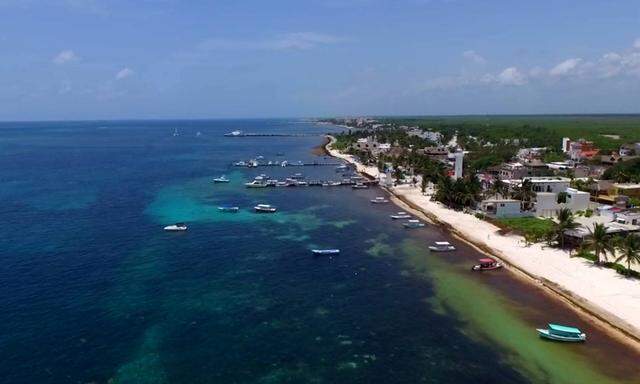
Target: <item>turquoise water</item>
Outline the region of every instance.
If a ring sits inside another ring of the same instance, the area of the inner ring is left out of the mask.
[[[423,268],[437,271],[437,263],[422,268],[415,260],[415,246],[407,253],[406,241],[421,244],[446,236],[435,228],[411,232],[386,218],[399,208],[368,204],[381,191],[321,188],[248,190],[241,185],[261,172],[281,178],[300,171],[310,178],[335,177],[333,167],[280,168],[252,170],[230,168],[230,162],[260,155],[291,160],[317,160],[310,150],[321,142],[319,137],[275,138],[223,138],[222,133],[236,129],[252,132],[326,132],[330,127],[288,120],[238,120],[230,121],[102,122],[70,123],[6,123],[1,125],[0,215],[11,228],[0,233],[1,260],[0,269],[0,375],[6,383],[501,383],[549,382],[548,371],[534,377],[506,345],[494,344],[476,335],[474,321],[455,310],[442,310],[449,304]],[[315,247],[341,248],[342,255],[332,258],[313,258],[308,249]],[[257,203],[270,203],[280,208],[275,215],[255,215],[250,208]],[[190,223],[188,233],[164,233],[161,227],[181,220]],[[219,213],[216,206],[229,203],[242,207],[238,214]],[[232,183],[215,186],[210,179],[225,173]],[[171,136],[177,126],[181,136]]]

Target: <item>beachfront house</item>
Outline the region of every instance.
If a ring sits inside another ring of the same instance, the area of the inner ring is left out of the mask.
[[[523,180],[529,180],[532,185],[532,190],[535,192],[549,192],[558,193],[566,191],[570,186],[571,179],[564,177],[553,176],[555,177],[527,177]]]
[[[573,188],[568,188],[564,191],[559,193],[549,192],[539,192],[536,194],[535,213],[536,217],[555,217],[561,209],[568,208],[572,212],[585,211],[591,207],[590,194]]]
[[[482,213],[488,216],[498,218],[507,218],[520,217],[526,215],[521,210],[521,201],[512,199],[501,199],[493,198],[482,201],[479,206]]]

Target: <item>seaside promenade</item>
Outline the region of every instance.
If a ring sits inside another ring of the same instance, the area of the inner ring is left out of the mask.
[[[625,335],[635,340],[636,348],[640,339],[640,285],[637,280],[624,277],[611,269],[598,267],[583,258],[571,258],[568,252],[538,244],[526,246],[523,237],[516,235],[501,235],[499,228],[472,215],[450,209],[437,202],[421,192],[420,188],[409,185],[402,185],[388,188],[389,192],[433,221],[446,226],[455,234],[483,251],[504,261],[513,269],[531,282],[542,285],[588,314],[594,320],[603,322],[616,328]],[[377,167],[363,165],[355,158],[331,148],[336,138],[331,138],[326,147],[328,154],[354,164],[359,172],[376,179],[380,175]]]

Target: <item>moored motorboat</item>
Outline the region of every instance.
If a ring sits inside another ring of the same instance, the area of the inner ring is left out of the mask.
[[[176,232],[185,231],[188,229],[186,224],[181,222],[171,225],[165,226],[164,229],[165,231]]]
[[[548,329],[536,329],[540,337],[556,341],[571,342],[582,342],[586,341],[586,334],[579,329],[574,327],[548,323]]]
[[[382,204],[387,203],[390,201],[382,197],[377,197],[374,199],[370,200],[371,203],[376,204]]]
[[[219,206],[218,209],[219,211],[226,212],[232,212],[234,213],[239,211],[239,207],[235,206]]]
[[[390,215],[390,218],[395,220],[400,219],[411,219],[412,217],[412,216],[406,213],[397,213],[399,214]]]
[[[352,185],[352,188],[355,189],[366,189],[369,187],[366,185],[361,183],[357,183],[354,185]]]
[[[224,175],[221,176],[213,179],[214,183],[227,183],[231,181]]]
[[[419,221],[420,220],[409,220],[408,221],[403,223],[403,226],[407,228],[417,228],[424,227],[425,225],[425,224]]]
[[[254,180],[251,182],[245,183],[245,186],[248,188],[263,188],[267,187],[267,184],[263,181],[258,180]]]
[[[479,271],[494,270],[502,268],[503,265],[494,259],[492,258],[482,258],[478,260],[479,264],[475,265],[472,267],[472,271]]]
[[[339,254],[341,250],[337,249],[312,249],[311,252],[315,255],[332,255]]]
[[[455,246],[454,246],[448,242],[444,241],[435,241],[434,244],[428,247],[431,251],[437,252],[441,252],[454,251],[456,250]]]
[[[275,213],[277,209],[277,208],[267,204],[259,204],[255,206],[254,209],[257,213]]]

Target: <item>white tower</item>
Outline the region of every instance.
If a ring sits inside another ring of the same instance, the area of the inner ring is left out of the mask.
[[[570,142],[571,142],[570,138],[566,137],[565,136],[562,140],[562,151],[565,153],[569,152],[570,146]]]
[[[455,160],[454,171],[454,178],[457,179],[461,178],[463,175],[463,162],[464,152],[462,151],[458,151],[453,154]]]

